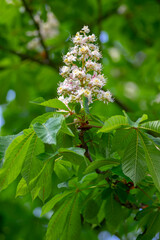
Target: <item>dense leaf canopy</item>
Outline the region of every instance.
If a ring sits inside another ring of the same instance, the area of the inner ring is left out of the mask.
[[[57,0],[51,1],[43,0],[0,0],[0,7],[0,103],[0,223],[0,239],[9,240],[45,239],[50,240],[86,240],[91,239],[95,240],[108,239],[113,235],[117,239],[140,239],[149,240],[157,236],[160,231],[160,115],[160,30],[160,0],[137,0],[133,1],[125,0],[120,1],[116,0]],[[104,90],[110,89],[115,102],[106,104],[97,100],[88,106],[88,99],[83,97],[83,106],[76,104],[67,106],[57,98],[57,89],[59,82],[64,80],[59,74],[59,68],[63,65],[62,58],[72,46],[71,37],[86,24],[96,36],[103,57],[101,61],[104,74],[108,79]]]

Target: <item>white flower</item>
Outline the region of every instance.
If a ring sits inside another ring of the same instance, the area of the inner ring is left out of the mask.
[[[62,75],[62,76],[69,73],[70,71],[70,67],[67,66],[63,66],[60,70],[60,75]]]
[[[97,50],[93,50],[95,51],[91,51],[93,52],[91,53],[93,57],[95,57],[99,60],[102,56],[100,52]]]
[[[86,32],[84,33],[89,33],[90,32],[90,28],[89,30],[88,26],[84,26],[82,29],[82,31]]]
[[[89,41],[93,42],[97,41],[96,40],[95,34],[93,34],[89,36],[88,39]]]
[[[89,51],[90,51],[88,46],[82,46],[79,50],[79,55],[87,53],[89,53]]]
[[[76,57],[72,55],[67,56],[69,57],[65,56],[64,57],[64,63],[66,63],[68,65],[74,61],[76,61]]]
[[[73,78],[79,77],[77,78],[85,77],[85,72],[78,69],[74,69],[72,73],[73,74]]]
[[[105,85],[104,84],[98,77],[94,77],[91,81],[91,83],[93,86],[97,86],[101,88]]]
[[[75,46],[69,49],[71,50],[63,57],[64,63],[68,66],[65,66],[60,69],[60,74],[66,79],[62,82],[61,82],[58,88],[58,94],[60,95],[59,99],[61,99],[67,105],[74,102],[79,102],[83,109],[83,96],[87,97],[89,104],[93,102],[93,100],[97,99],[107,103],[112,101],[112,97],[110,91],[103,91],[102,88],[105,84],[106,80],[101,72],[103,66],[97,61],[102,57],[98,47],[93,43],[96,39],[94,34],[87,36],[87,33],[89,33],[89,30],[87,26],[84,26],[81,31],[77,33],[75,37],[72,38],[73,42]]]

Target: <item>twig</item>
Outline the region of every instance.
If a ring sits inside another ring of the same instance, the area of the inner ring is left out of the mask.
[[[44,42],[44,40],[40,30],[40,27],[38,23],[35,19],[32,11],[27,4],[26,0],[22,0],[24,6],[26,11],[30,16],[30,17],[32,20],[34,24],[36,29],[37,29],[38,33],[38,36],[40,40],[40,42],[46,54],[46,58],[48,62],[51,62],[48,49],[47,48]]]

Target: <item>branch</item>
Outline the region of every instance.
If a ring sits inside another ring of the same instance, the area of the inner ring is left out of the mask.
[[[42,65],[46,65],[56,69],[57,71],[59,68],[58,64],[54,64],[51,62],[46,61],[46,59],[42,60],[31,56],[25,53],[20,53],[14,50],[5,48],[2,46],[0,46],[0,50],[1,49],[4,51],[8,52],[17,56],[20,57],[20,58],[22,61],[27,60],[29,60],[37,63]]]
[[[36,29],[37,29],[38,33],[38,36],[40,40],[41,45],[43,48],[46,54],[46,58],[49,64],[51,61],[49,56],[49,52],[44,42],[44,40],[40,30],[40,27],[38,23],[35,19],[32,11],[29,7],[26,2],[26,0],[22,0],[24,6],[26,11],[30,16],[30,17],[32,20],[34,24]]]
[[[121,102],[121,101],[116,98],[114,98],[114,102],[121,108],[127,112],[131,112],[131,109],[127,108],[129,107],[127,106]]]
[[[84,155],[88,158],[90,162],[93,162],[93,160],[89,152],[88,146],[87,145],[84,139],[84,134],[86,130],[82,129],[81,130],[79,136],[79,138],[82,144],[82,148],[86,149],[85,150],[85,154]],[[95,172],[99,174],[103,174],[106,172],[102,172],[102,171],[98,169],[94,170],[97,171]]]

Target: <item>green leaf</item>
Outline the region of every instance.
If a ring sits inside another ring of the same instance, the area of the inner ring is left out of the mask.
[[[78,193],[76,193],[76,195],[73,199],[73,201],[68,214],[66,223],[62,238],[62,240],[69,240],[74,239],[78,240],[80,239],[81,227],[81,223],[79,207],[79,200]]]
[[[70,177],[70,171],[60,162],[62,161],[56,161],[54,165],[54,171],[60,180],[64,182],[65,181],[67,181]]]
[[[41,124],[45,122],[50,118],[53,117],[54,112],[46,112],[48,113],[44,113],[44,114],[39,116],[32,120],[32,121],[30,125],[33,125],[38,122],[38,123],[42,123]]]
[[[81,104],[79,103],[77,103],[75,107],[75,110],[76,114],[79,114],[81,109]]]
[[[139,221],[139,226],[144,229],[144,232],[138,236],[137,240],[149,240],[154,238],[157,233],[159,233],[160,227],[159,229],[160,223],[160,210],[152,207],[153,208],[148,208],[141,211],[136,217],[136,220],[138,217]]]
[[[47,107],[53,108],[62,109],[66,111],[70,111],[69,110],[65,104],[59,100],[57,99],[51,99],[47,101],[46,101],[42,98],[38,98],[30,102],[32,103]]]
[[[143,146],[143,148],[145,152],[146,159],[148,168],[151,175],[153,179],[153,181],[158,190],[160,191],[160,170],[159,172],[160,166],[160,150],[154,145],[152,143],[149,138],[145,134],[141,133],[140,135],[141,139],[141,142]]]
[[[89,220],[97,216],[99,209],[99,208],[95,200],[91,199],[89,200],[88,200],[86,205],[85,207],[84,214],[84,218]]]
[[[39,176],[35,182],[37,182],[36,183],[35,187],[31,190],[32,199],[35,199],[38,195],[43,202],[50,196],[52,189],[52,179],[53,165],[53,161],[48,161],[43,168],[40,175]]]
[[[147,170],[147,168],[145,160],[145,153],[143,149],[138,131],[134,130],[134,133],[131,140],[127,146],[125,153],[124,151],[124,156],[122,160],[122,169],[125,175],[129,177],[134,183],[136,185],[144,178]]]
[[[112,193],[107,196],[106,204],[104,209],[105,213],[106,223],[108,228],[107,228],[111,233],[115,233],[119,226],[125,216],[126,212],[121,206],[114,198],[114,193]]]
[[[143,114],[142,117],[138,118],[136,122],[139,126],[139,122],[140,123],[148,119],[148,115],[147,114]]]
[[[80,165],[83,160],[84,162],[84,156],[85,150],[81,148],[73,147],[69,147],[71,148],[61,148],[59,149],[59,153],[63,156],[64,160],[70,161],[72,163],[78,165]]]
[[[45,214],[50,211],[50,210],[54,208],[55,205],[63,199],[63,200],[72,193],[74,192],[72,191],[68,191],[60,194],[58,194],[55,196],[42,207],[42,211],[41,216]]]
[[[66,220],[69,213],[70,209],[72,205],[73,200],[74,199],[70,198],[66,200],[65,200],[63,204],[61,204],[61,205],[57,211],[55,211],[50,220],[48,226],[46,236],[46,240],[51,240],[56,239],[54,240],[61,239],[62,234],[64,230],[66,224]]]
[[[0,190],[4,189],[11,183],[16,179],[20,172],[25,158],[27,153],[28,148],[33,137],[35,133],[34,133],[33,129],[27,129],[29,130],[25,130],[23,135],[16,138],[15,138],[9,146],[7,150],[6,150],[4,163],[3,167],[0,171]]]
[[[18,136],[22,134],[21,133],[16,135],[1,136],[0,137],[0,161],[4,158],[5,152],[8,147],[13,140]]]
[[[41,123],[35,123],[33,126],[34,129],[38,137],[45,143],[52,144],[56,144],[56,136],[61,127],[63,119],[63,116],[61,115],[48,119],[45,123],[39,124]]]
[[[86,114],[90,114],[89,109],[88,102],[88,98],[84,96],[83,97],[83,104],[84,110]]]
[[[123,109],[124,116],[125,116],[127,120],[129,125],[132,127],[138,127],[138,123],[133,122],[125,111]]]
[[[109,159],[111,160],[98,160],[91,163],[90,164],[86,169],[84,173],[85,174],[87,174],[94,171],[96,169],[104,166],[108,166],[108,168],[111,168],[113,166],[118,165],[121,163],[113,159]]]
[[[131,137],[132,139],[134,133],[134,129],[118,129],[115,134],[113,138],[113,144],[112,146],[113,150],[118,152],[119,153],[123,153],[125,150],[128,144],[131,140]]]
[[[104,126],[97,132],[106,132],[106,133],[114,130],[123,126],[129,126],[128,122],[126,117],[119,115],[115,116],[114,116],[105,121]]]
[[[66,125],[64,116],[59,114],[60,115],[56,114],[58,115],[55,115],[51,118],[46,121],[46,122],[41,124],[39,123],[35,123],[33,126],[34,129],[38,137],[45,143],[52,144],[56,144],[56,139],[57,135],[60,130],[60,129],[67,134],[71,136],[74,136],[70,129]]]
[[[62,132],[70,136],[74,137],[74,135],[71,130],[67,125],[65,119],[62,123],[61,130]]]
[[[24,178],[21,178],[21,179],[17,187],[16,192],[16,197],[21,196],[22,196],[26,195],[29,191],[27,184],[27,183]]]
[[[158,120],[156,121],[151,121],[144,123],[140,125],[140,128],[151,131],[155,132],[160,133],[160,121]]]
[[[21,173],[23,178],[26,180],[27,184],[29,184],[29,183],[33,178],[37,176],[43,165],[42,161],[41,161],[35,156],[37,155],[43,152],[44,152],[44,145],[42,141],[38,138],[36,134],[35,134],[31,140],[28,148],[27,153],[25,157],[24,162]]]

